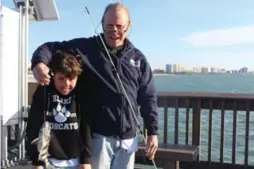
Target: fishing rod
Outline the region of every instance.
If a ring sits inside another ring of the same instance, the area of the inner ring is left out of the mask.
[[[139,122],[135,112],[128,96],[126,91],[119,74],[114,63],[110,54],[100,33],[98,33],[100,39],[104,49],[105,49],[106,52],[108,57],[109,58],[114,70],[116,73],[117,78],[120,84],[125,97],[131,109],[131,111],[134,117],[138,127],[139,131],[142,136],[143,142],[144,140],[145,145],[147,145],[147,142],[144,134],[142,130]],[[95,33],[97,33],[96,31],[98,27],[95,23],[93,19],[87,6],[85,6],[85,11],[88,15],[89,16],[91,21],[92,21],[93,25],[95,28]],[[153,165],[155,169],[157,169],[157,167],[155,163],[154,159],[151,159]]]

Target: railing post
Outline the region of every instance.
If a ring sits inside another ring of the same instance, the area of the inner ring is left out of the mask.
[[[192,100],[193,109],[193,113],[192,128],[192,145],[200,146],[198,145],[200,145],[200,138],[201,122],[200,124],[201,118],[201,100],[199,99],[194,99],[196,100]]]
[[[167,103],[168,105],[167,100],[165,97],[164,104],[164,133],[163,138],[164,136],[164,143],[167,143],[168,137],[168,107]]]

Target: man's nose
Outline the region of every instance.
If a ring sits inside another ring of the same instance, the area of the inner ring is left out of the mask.
[[[112,29],[113,31],[117,31],[117,29],[118,31],[117,26],[113,26]]]

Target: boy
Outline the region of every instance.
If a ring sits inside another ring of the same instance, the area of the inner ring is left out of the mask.
[[[51,64],[49,66],[53,75],[52,81],[49,86],[38,86],[38,87],[33,96],[33,100],[31,106],[28,117],[28,121],[26,133],[26,137],[28,142],[28,155],[32,162],[32,168],[39,169],[45,166],[50,166],[50,168],[71,168],[75,169],[79,166],[83,169],[90,169],[91,157],[91,136],[87,118],[84,114],[86,112],[79,112],[79,105],[80,103],[78,95],[78,86],[76,86],[78,78],[82,71],[81,67],[81,63],[73,54],[58,51],[53,55]],[[42,151],[37,149],[37,145],[33,143],[40,134],[40,130],[45,121],[50,125],[50,139],[47,154],[49,154],[46,161],[39,160],[39,155]]]

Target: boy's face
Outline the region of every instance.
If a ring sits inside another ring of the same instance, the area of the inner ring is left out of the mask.
[[[77,76],[73,77],[74,78],[69,78],[60,73],[55,73],[54,76],[54,81],[56,89],[63,95],[67,95],[73,90],[76,85],[77,81]]]

